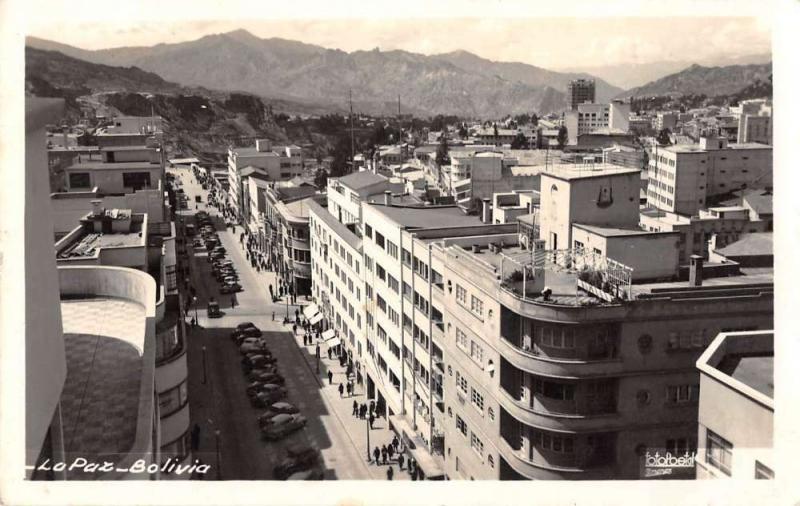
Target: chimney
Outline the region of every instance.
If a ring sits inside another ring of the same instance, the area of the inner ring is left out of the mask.
[[[492,211],[490,203],[490,199],[484,198],[482,201],[482,210],[481,221],[485,224],[490,224],[492,219]]]
[[[392,204],[392,192],[388,190],[387,190],[385,191],[384,192],[384,205],[389,206]]]
[[[689,286],[702,286],[703,278],[703,257],[699,255],[693,255],[690,257],[689,278]]]
[[[103,213],[103,201],[98,199],[91,201],[92,209],[92,216],[95,217],[101,216]]]

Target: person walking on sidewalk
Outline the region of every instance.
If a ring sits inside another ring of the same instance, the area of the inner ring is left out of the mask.
[[[293,335],[297,336],[297,325],[295,324],[294,323],[292,328],[293,332]]]
[[[373,414],[375,411],[375,401],[371,399],[369,407],[370,414]]]
[[[402,453],[400,454],[398,454],[398,456],[397,460],[399,465],[399,469],[403,471],[404,457]]]
[[[354,400],[353,403],[353,408],[352,415],[355,417],[357,417],[359,412],[359,409],[358,402]]]
[[[393,447],[395,452],[398,452],[399,450],[399,441],[397,437],[398,436],[394,436],[391,443]]]
[[[380,451],[378,447],[376,446],[373,451],[373,455],[376,465],[380,465],[379,456],[380,458]]]
[[[329,370],[327,374],[329,381],[329,385],[332,385],[332,381],[333,373]]]
[[[359,418],[361,419],[365,419],[366,417],[366,411],[367,409],[366,404],[364,404],[362,403],[359,409]]]
[[[344,387],[342,383],[339,383],[338,392],[339,390],[340,398],[343,397],[344,391]]]
[[[351,383],[348,382],[346,388],[348,396],[349,397],[353,396],[352,395],[352,387]]]
[[[388,456],[389,460],[392,460],[394,456],[394,447],[390,444],[387,448]]]
[[[388,452],[386,446],[387,445],[383,445],[381,449],[381,455],[383,464],[387,464],[387,456]]]
[[[391,466],[390,465],[387,469],[387,479],[388,481],[392,481],[393,477],[393,467]]]
[[[232,294],[231,297],[231,307],[234,308],[235,308],[236,304],[236,298],[235,294]]]
[[[375,417],[373,413],[370,413],[369,416],[369,425],[370,429],[373,429],[373,425],[375,420]]]
[[[332,350],[329,346],[328,351],[328,355],[330,361],[332,358]]]

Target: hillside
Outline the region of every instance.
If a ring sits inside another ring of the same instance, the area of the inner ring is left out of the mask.
[[[696,64],[679,72],[669,75],[640,87],[634,88],[620,95],[633,97],[652,96],[704,95],[709,97],[735,94],[745,87],[758,81],[764,82],[768,81],[772,73],[772,63],[765,64],[737,65],[718,67],[705,67]]]
[[[356,51],[351,53],[277,38],[261,39],[243,30],[212,35],[188,42],[142,47],[130,47],[88,51],[34,38],[27,39],[30,46],[56,49],[74,57],[106,65],[133,66],[155,73],[169,81],[188,86],[200,86],[211,89],[248,92],[265,97],[345,107],[351,89],[356,110],[374,114],[395,113],[400,95],[403,112],[423,116],[450,114],[488,118],[533,111],[542,114],[559,110],[564,106],[563,92],[567,81],[578,74],[562,74],[519,63],[497,63],[471,55],[472,62],[466,62],[464,56],[445,55],[429,56],[403,51]],[[598,97],[611,96],[621,91],[602,81],[598,83]]]

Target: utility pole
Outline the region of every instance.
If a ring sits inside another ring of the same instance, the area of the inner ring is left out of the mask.
[[[350,121],[351,145],[351,172],[354,168],[354,122],[353,117],[352,94],[352,89],[350,89],[349,92]]]

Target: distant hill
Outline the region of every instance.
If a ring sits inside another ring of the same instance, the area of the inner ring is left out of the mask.
[[[399,94],[403,112],[423,116],[442,114],[488,118],[533,111],[544,114],[564,108],[566,82],[579,74],[553,72],[526,64],[493,62],[465,52],[429,56],[403,51],[357,51],[350,53],[278,38],[261,39],[241,29],[232,32],[206,36],[194,41],[145,47],[128,47],[90,51],[30,37],[27,41],[28,46],[59,51],[76,58],[107,65],[134,66],[157,74],[167,80],[187,86],[200,86],[216,90],[249,92],[263,97],[345,106],[351,89],[356,110],[374,114],[394,114],[397,110],[397,98]],[[598,99],[610,98],[622,91],[598,79]]]
[[[625,89],[630,89],[641,86],[671,74],[679,72],[696,64],[707,66],[721,66],[738,65],[761,64],[770,62],[773,57],[770,53],[729,57],[719,57],[693,61],[686,60],[680,61],[662,61],[646,63],[627,63],[580,68],[570,68],[560,69],[559,72],[586,72],[601,78],[615,86]]]
[[[681,71],[651,82],[623,93],[621,96],[673,96],[694,94],[695,95],[705,95],[710,97],[735,94],[747,86],[758,81],[764,82],[768,81],[772,73],[772,63],[765,64],[735,65],[719,67],[706,67],[695,64]]]

